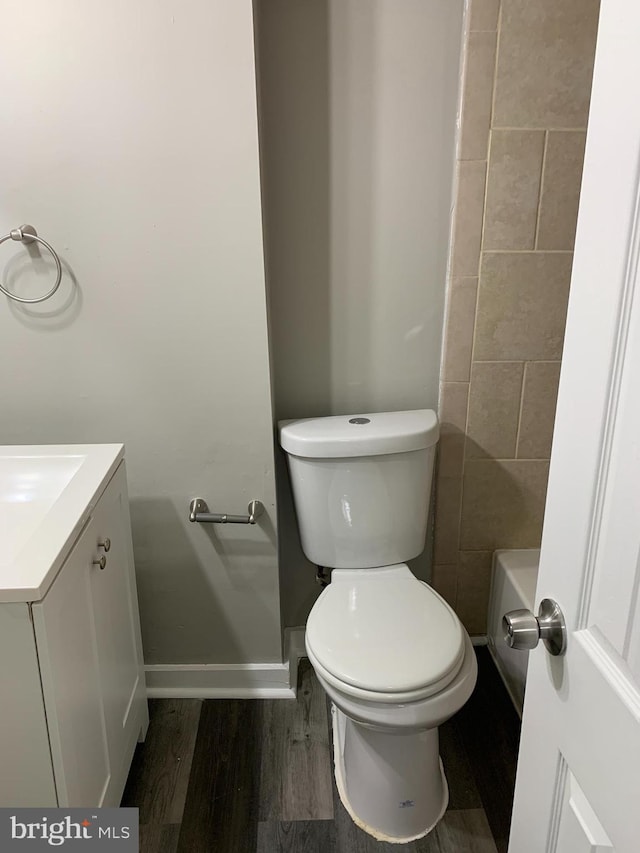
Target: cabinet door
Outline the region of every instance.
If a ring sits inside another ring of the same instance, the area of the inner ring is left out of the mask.
[[[105,719],[103,713],[91,587],[92,561],[96,555],[96,537],[94,521],[90,521],[44,599],[32,607],[58,801],[59,806],[103,806],[111,778]]]
[[[0,603],[0,672],[2,676],[2,687],[0,707],[0,807],[54,807],[58,804],[54,782],[46,718],[43,703],[40,673],[33,627],[27,603]]]
[[[112,767],[112,778],[105,804],[118,805],[138,737],[146,721],[146,692],[144,686],[140,643],[138,610],[132,557],[131,536],[124,464],[122,464],[107,487],[93,514],[94,552],[105,558],[105,569],[93,566],[89,576],[94,618],[97,653],[107,740]],[[110,546],[104,550],[107,538]]]

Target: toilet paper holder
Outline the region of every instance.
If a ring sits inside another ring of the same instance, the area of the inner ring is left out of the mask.
[[[236,515],[224,513],[211,513],[205,500],[201,498],[195,498],[190,502],[189,509],[189,521],[200,523],[226,523],[255,524],[257,518],[263,514],[264,510],[264,506],[261,501],[257,500],[250,501],[247,508],[249,514],[245,515]]]

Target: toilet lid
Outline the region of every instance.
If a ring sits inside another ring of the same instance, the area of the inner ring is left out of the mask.
[[[463,629],[455,613],[435,591],[415,578],[405,564],[377,569],[334,570],[331,584],[323,592],[312,609],[307,623],[306,638],[308,649],[326,671],[343,683],[368,691],[380,693],[403,693],[422,690],[439,682],[438,689],[443,689],[459,671],[464,655]]]

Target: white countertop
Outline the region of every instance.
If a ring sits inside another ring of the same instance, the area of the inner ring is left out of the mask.
[[[120,444],[90,445],[24,445],[0,446],[0,602],[17,602],[34,601],[43,598],[92,512],[96,503],[124,456],[124,446]]]

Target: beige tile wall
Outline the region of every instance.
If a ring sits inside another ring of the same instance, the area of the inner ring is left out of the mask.
[[[453,605],[471,634],[485,632],[493,550],[538,547],[540,542],[572,260],[599,5],[598,0],[471,0],[464,80],[440,404],[442,430],[437,475],[435,546],[433,584]]]

